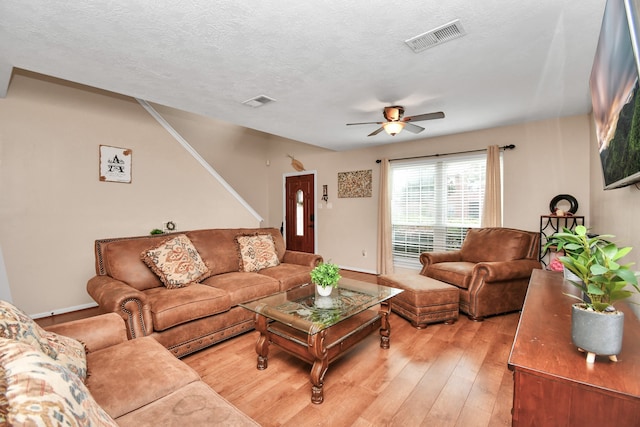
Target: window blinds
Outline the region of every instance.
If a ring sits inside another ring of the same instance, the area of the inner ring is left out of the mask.
[[[485,184],[486,153],[440,158],[428,158],[391,162],[392,196],[391,206],[392,216],[392,237],[394,265],[419,266],[419,256],[421,252],[430,251],[452,250],[460,248],[467,229],[480,226],[483,207]]]

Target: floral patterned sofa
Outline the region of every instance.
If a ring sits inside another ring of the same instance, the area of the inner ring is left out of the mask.
[[[115,312],[126,321],[128,338],[152,336],[178,358],[254,328],[254,315],[239,304],[310,282],[310,272],[323,258],[318,255],[287,250],[281,232],[274,228],[242,228],[238,229],[207,229],[160,235],[104,239],[95,241],[96,275],[88,281],[87,291],[105,312]]]

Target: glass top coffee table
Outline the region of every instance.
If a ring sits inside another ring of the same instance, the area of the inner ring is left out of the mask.
[[[388,317],[390,310],[389,299],[403,290],[344,278],[328,298],[317,295],[314,284],[305,285],[239,305],[256,313],[256,328],[260,333],[255,347],[257,355],[257,369],[262,370],[267,368],[269,345],[274,344],[305,361],[313,364],[310,375],[312,386],[311,402],[318,404],[323,403],[323,386],[324,376],[330,363],[379,328],[380,334],[380,346],[385,349],[389,349],[390,329]]]

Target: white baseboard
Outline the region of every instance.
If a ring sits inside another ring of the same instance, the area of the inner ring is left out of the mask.
[[[71,312],[83,310],[85,309],[97,307],[99,305],[95,302],[66,308],[57,309],[47,312],[35,314],[30,315],[31,318],[35,319],[47,317]]]

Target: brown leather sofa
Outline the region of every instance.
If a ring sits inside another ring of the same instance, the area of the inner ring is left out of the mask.
[[[283,238],[279,230],[272,228],[247,229],[208,229],[161,235],[104,239],[95,241],[96,275],[87,282],[87,291],[105,312],[116,312],[126,321],[128,338],[152,336],[178,358],[254,328],[254,316],[250,311],[238,306],[238,304],[310,282],[310,272],[323,258],[318,255],[286,250]],[[200,282],[183,288],[169,289],[163,285],[159,278],[141,259],[141,253],[176,234],[183,234],[187,236],[213,274]],[[239,271],[239,255],[236,235],[271,234],[280,264],[254,272]]]
[[[258,424],[209,387],[191,367],[176,358],[153,338],[143,337],[128,341],[126,328],[122,318],[112,312],[102,315],[60,324],[46,329],[50,331],[77,339],[85,344],[87,351],[87,369],[89,373],[85,385],[98,405],[122,427],[169,426],[207,426],[212,425],[258,426]]]
[[[420,259],[423,266],[420,274],[457,286],[460,290],[460,310],[473,320],[482,320],[487,316],[520,310],[522,308],[532,270],[541,267],[538,257],[539,251],[539,233],[507,228],[495,228],[469,229],[460,250],[445,252],[426,252],[421,254]]]

